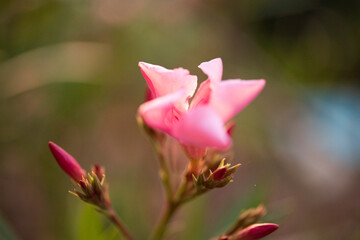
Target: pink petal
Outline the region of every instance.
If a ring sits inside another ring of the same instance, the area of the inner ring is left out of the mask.
[[[212,87],[212,91],[211,98],[209,103],[217,112],[221,117],[225,123],[247,106],[261,91],[265,85],[265,80],[262,79],[258,80],[227,80],[220,83]]]
[[[145,102],[152,100],[156,97],[153,96],[153,93],[148,86],[145,91],[145,96],[144,98]]]
[[[191,75],[188,70],[182,68],[178,68],[171,70],[165,68],[161,66],[151,64],[143,62],[139,62],[139,66],[148,85],[154,97],[159,97],[167,95],[175,92],[181,88],[185,88],[185,96],[183,100],[183,108],[187,108],[187,99],[194,95],[197,85],[197,76]]]
[[[199,66],[200,69],[207,75],[209,80],[214,83],[219,82],[221,81],[223,72],[223,66],[221,58],[217,58],[210,61],[201,63]]]
[[[218,115],[212,108],[207,105],[201,105],[183,114],[181,119],[172,127],[171,135],[178,139],[182,144],[187,145],[199,147],[212,147],[222,149],[228,148],[231,143],[231,139],[227,133],[225,128],[221,119]]]
[[[179,114],[175,107],[175,103],[179,101],[179,99],[183,99],[185,94],[185,89],[181,89],[176,92],[162,97],[160,97],[144,103],[140,106],[138,111],[140,115],[146,124],[153,128],[158,129],[167,133],[169,133],[174,121],[177,121]]]
[[[209,102],[211,94],[211,84],[210,80],[205,80],[207,81],[202,82],[194,97],[191,102],[190,109],[191,109],[195,107],[200,104],[206,104]]]

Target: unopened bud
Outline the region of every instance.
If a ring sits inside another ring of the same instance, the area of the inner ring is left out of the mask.
[[[79,181],[79,182],[81,189],[85,192],[87,188],[87,187],[86,183],[82,180]]]
[[[229,239],[233,240],[253,240],[260,239],[270,234],[279,228],[280,227],[276,224],[270,223],[262,223],[258,224],[254,224],[238,232],[234,235],[235,236]]]
[[[101,182],[104,177],[105,173],[105,169],[104,168],[99,166],[98,164],[94,164],[93,169],[92,167],[92,171],[96,176],[99,180]]]
[[[86,176],[86,172],[81,167],[74,157],[73,157],[63,149],[54,143],[50,141],[48,144],[51,151],[54,157],[59,165],[67,175],[69,175],[74,181],[78,182],[82,180],[83,176]]]
[[[225,177],[227,170],[227,168],[225,167],[221,167],[223,168],[220,168],[216,170],[211,174],[214,181],[219,181],[223,180],[224,176]]]
[[[255,223],[266,214],[266,208],[262,205],[257,206],[259,207],[249,209],[241,213],[236,222],[226,233],[227,235],[231,235],[238,231],[239,229],[243,229]]]

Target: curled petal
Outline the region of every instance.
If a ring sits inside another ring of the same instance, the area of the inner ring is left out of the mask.
[[[206,104],[209,102],[211,94],[211,84],[210,80],[206,80],[200,84],[199,88],[196,93],[194,97],[191,102],[190,109],[191,109],[195,107],[200,104]]]
[[[209,103],[216,111],[221,117],[224,123],[225,123],[247,106],[261,91],[265,85],[265,80],[262,79],[258,80],[229,80],[223,81],[215,86],[212,87],[212,91],[211,98]]]
[[[145,102],[152,100],[156,97],[153,96],[153,94],[149,87],[147,87],[145,91],[145,95],[144,98]]]
[[[187,108],[187,101],[194,93],[196,89],[197,85],[197,76],[191,75],[188,70],[182,68],[178,68],[171,70],[165,68],[161,66],[151,64],[143,62],[139,62],[139,66],[151,92],[152,92],[152,96],[156,98],[170,94],[175,92],[182,88],[186,89],[183,101],[183,108]]]
[[[212,108],[207,105],[202,105],[193,109],[188,112],[183,114],[182,118],[173,126],[171,134],[173,136],[181,142],[182,144],[187,145],[199,147],[212,147],[222,149],[228,148],[231,144],[231,139],[227,133],[225,128],[221,119],[218,115]]]
[[[144,103],[139,107],[138,111],[141,117],[148,126],[155,128],[167,133],[170,133],[170,131],[174,122],[178,120],[179,114],[174,105],[180,99],[184,98],[185,93],[185,89],[181,89],[176,92],[162,97],[160,97]]]
[[[223,66],[221,58],[217,58],[210,61],[201,63],[199,66],[200,69],[207,75],[208,75],[208,78],[211,82],[216,83],[221,81],[223,72]]]

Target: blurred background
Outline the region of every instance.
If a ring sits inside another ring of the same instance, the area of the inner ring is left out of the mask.
[[[1,0],[0,5],[0,239],[48,240],[73,239],[121,239],[116,230],[97,213],[66,192],[73,187],[70,180],[60,169],[50,154],[47,143],[51,139],[76,157],[83,167],[89,170],[91,165],[97,162],[106,167],[113,202],[117,210],[138,239],[146,239],[162,208],[164,195],[157,175],[158,165],[148,140],[137,127],[135,117],[137,108],[144,100],[145,82],[137,65],[139,60],[172,68],[181,66],[188,69],[202,81],[207,77],[196,67],[202,62],[221,56],[224,63],[224,79],[236,78],[249,79],[266,78],[267,86],[257,99],[237,117],[234,138],[235,161],[242,164],[235,176],[235,182],[222,189],[217,189],[185,206],[173,222],[169,239],[207,239],[220,233],[230,226],[242,208],[253,207],[262,202],[267,206],[269,212],[264,221],[280,223],[280,229],[267,239],[305,240],[360,239],[360,20],[360,2],[355,0],[344,1],[328,0],[248,0],[131,0]]]

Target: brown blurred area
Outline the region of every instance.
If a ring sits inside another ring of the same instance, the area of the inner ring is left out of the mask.
[[[234,137],[235,162],[243,163],[235,176],[235,181],[225,188],[216,190],[184,207],[173,222],[170,239],[208,239],[226,229],[235,219],[242,208],[255,206],[263,201],[269,211],[264,221],[277,222],[281,228],[267,239],[304,240],[360,239],[360,125],[360,1],[297,0],[293,1],[179,0],[50,0],[2,0],[0,7],[0,235],[10,239],[41,240],[56,239],[111,239],[121,239],[107,222],[68,193],[73,185],[56,164],[47,147],[47,141],[52,140],[68,151],[88,170],[94,162],[106,167],[112,197],[115,207],[139,239],[146,239],[162,207],[164,194],[158,177],[158,165],[147,138],[138,128],[135,118],[138,106],[143,102],[145,83],[137,64],[140,60],[170,68],[185,67],[202,81],[207,77],[196,67],[202,62],[221,56],[224,63],[224,78],[267,79],[267,84],[261,95],[247,108],[237,116]]]

